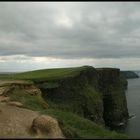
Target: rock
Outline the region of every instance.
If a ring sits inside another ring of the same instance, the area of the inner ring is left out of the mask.
[[[0,96],[0,102],[8,102],[9,101],[9,97],[4,96]]]
[[[23,104],[19,102],[14,101],[10,101],[9,103],[8,101],[8,105],[11,105],[19,107],[23,107]]]
[[[0,87],[0,95],[2,95],[5,89],[6,88]]]
[[[41,95],[41,93],[40,89],[36,87],[33,83],[28,83],[24,81],[15,81],[17,80],[9,81],[1,81],[0,79],[0,95],[7,95],[7,93],[9,93],[14,89],[18,89],[25,90],[30,94],[36,96]]]
[[[9,101],[9,97],[1,96],[0,97],[0,102],[8,102]]]
[[[31,128],[35,135],[36,134],[38,138],[40,135],[46,135],[46,137],[57,138],[64,138],[64,137],[60,128],[59,127],[57,120],[56,120],[50,116],[42,115],[41,115],[37,117],[33,120]]]
[[[136,115],[134,114],[129,114],[129,119],[128,117],[129,120],[133,118],[136,118]]]
[[[117,125],[119,126],[124,126],[125,124],[126,123],[122,122]]]
[[[124,86],[125,86],[124,84],[126,80],[125,77],[123,80],[122,78],[119,69],[109,68],[101,68],[103,69],[99,70],[99,78],[100,92],[102,93],[103,97],[104,107],[104,111],[103,116],[105,121],[105,125],[111,127],[115,125],[116,124],[118,125],[119,123],[127,121],[128,117],[128,113],[127,102],[125,94],[125,90]]]

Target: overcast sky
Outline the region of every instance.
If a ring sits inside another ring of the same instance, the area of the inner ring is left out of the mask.
[[[67,67],[89,65],[96,67],[116,67],[122,70],[140,70],[140,2],[67,2],[0,2],[0,71],[22,71],[46,68],[61,67]]]

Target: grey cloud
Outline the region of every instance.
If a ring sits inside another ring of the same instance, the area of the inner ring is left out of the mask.
[[[140,49],[139,45],[140,43],[139,39],[140,39],[139,33],[140,29],[140,19],[139,15],[140,11],[139,7],[140,5],[139,3],[116,2],[109,2],[105,3],[101,2],[78,2],[70,3],[40,2],[42,3],[28,2],[21,3],[15,2],[1,2],[0,5],[0,44],[0,55],[16,55],[39,56],[65,58],[115,58],[136,57],[140,57]]]

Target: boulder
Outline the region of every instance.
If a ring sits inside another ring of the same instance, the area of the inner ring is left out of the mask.
[[[40,137],[40,135],[46,135],[46,137],[57,138],[64,138],[63,134],[58,124],[57,120],[53,118],[50,116],[45,115],[41,115],[37,117],[33,120],[31,128],[34,134],[38,136],[36,137]]]

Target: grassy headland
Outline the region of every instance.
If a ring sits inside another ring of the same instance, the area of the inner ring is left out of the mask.
[[[42,92],[42,97],[38,96],[33,96],[27,93],[23,90],[18,90],[16,89],[7,94],[10,96],[11,100],[20,101],[26,107],[32,110],[38,111],[42,113],[51,115],[57,119],[65,136],[69,138],[124,138],[128,137],[124,134],[109,130],[104,127],[103,112],[104,99],[102,92],[102,88],[108,91],[111,87],[110,95],[112,94],[114,89],[111,88],[113,86],[116,86],[115,89],[119,84],[120,80],[118,77],[118,70],[110,69],[109,70],[114,78],[112,86],[112,81],[111,82],[112,77],[106,82],[105,86],[107,86],[106,89],[100,86],[104,86],[103,84],[100,85],[99,78],[100,74],[96,69],[90,66],[82,66],[84,67],[66,68],[60,68],[39,70],[20,73],[14,74],[0,75],[0,79],[5,80],[25,80],[33,82],[36,86],[40,88]],[[117,93],[117,100],[119,100],[122,89],[120,88]],[[124,106],[122,105],[123,100],[121,100],[121,107],[119,106],[120,111]],[[106,78],[109,76],[108,73],[104,73]],[[115,98],[116,93],[111,97]],[[101,80],[105,80],[102,77]],[[113,102],[116,100],[114,98]],[[104,69],[107,70],[109,69]]]

